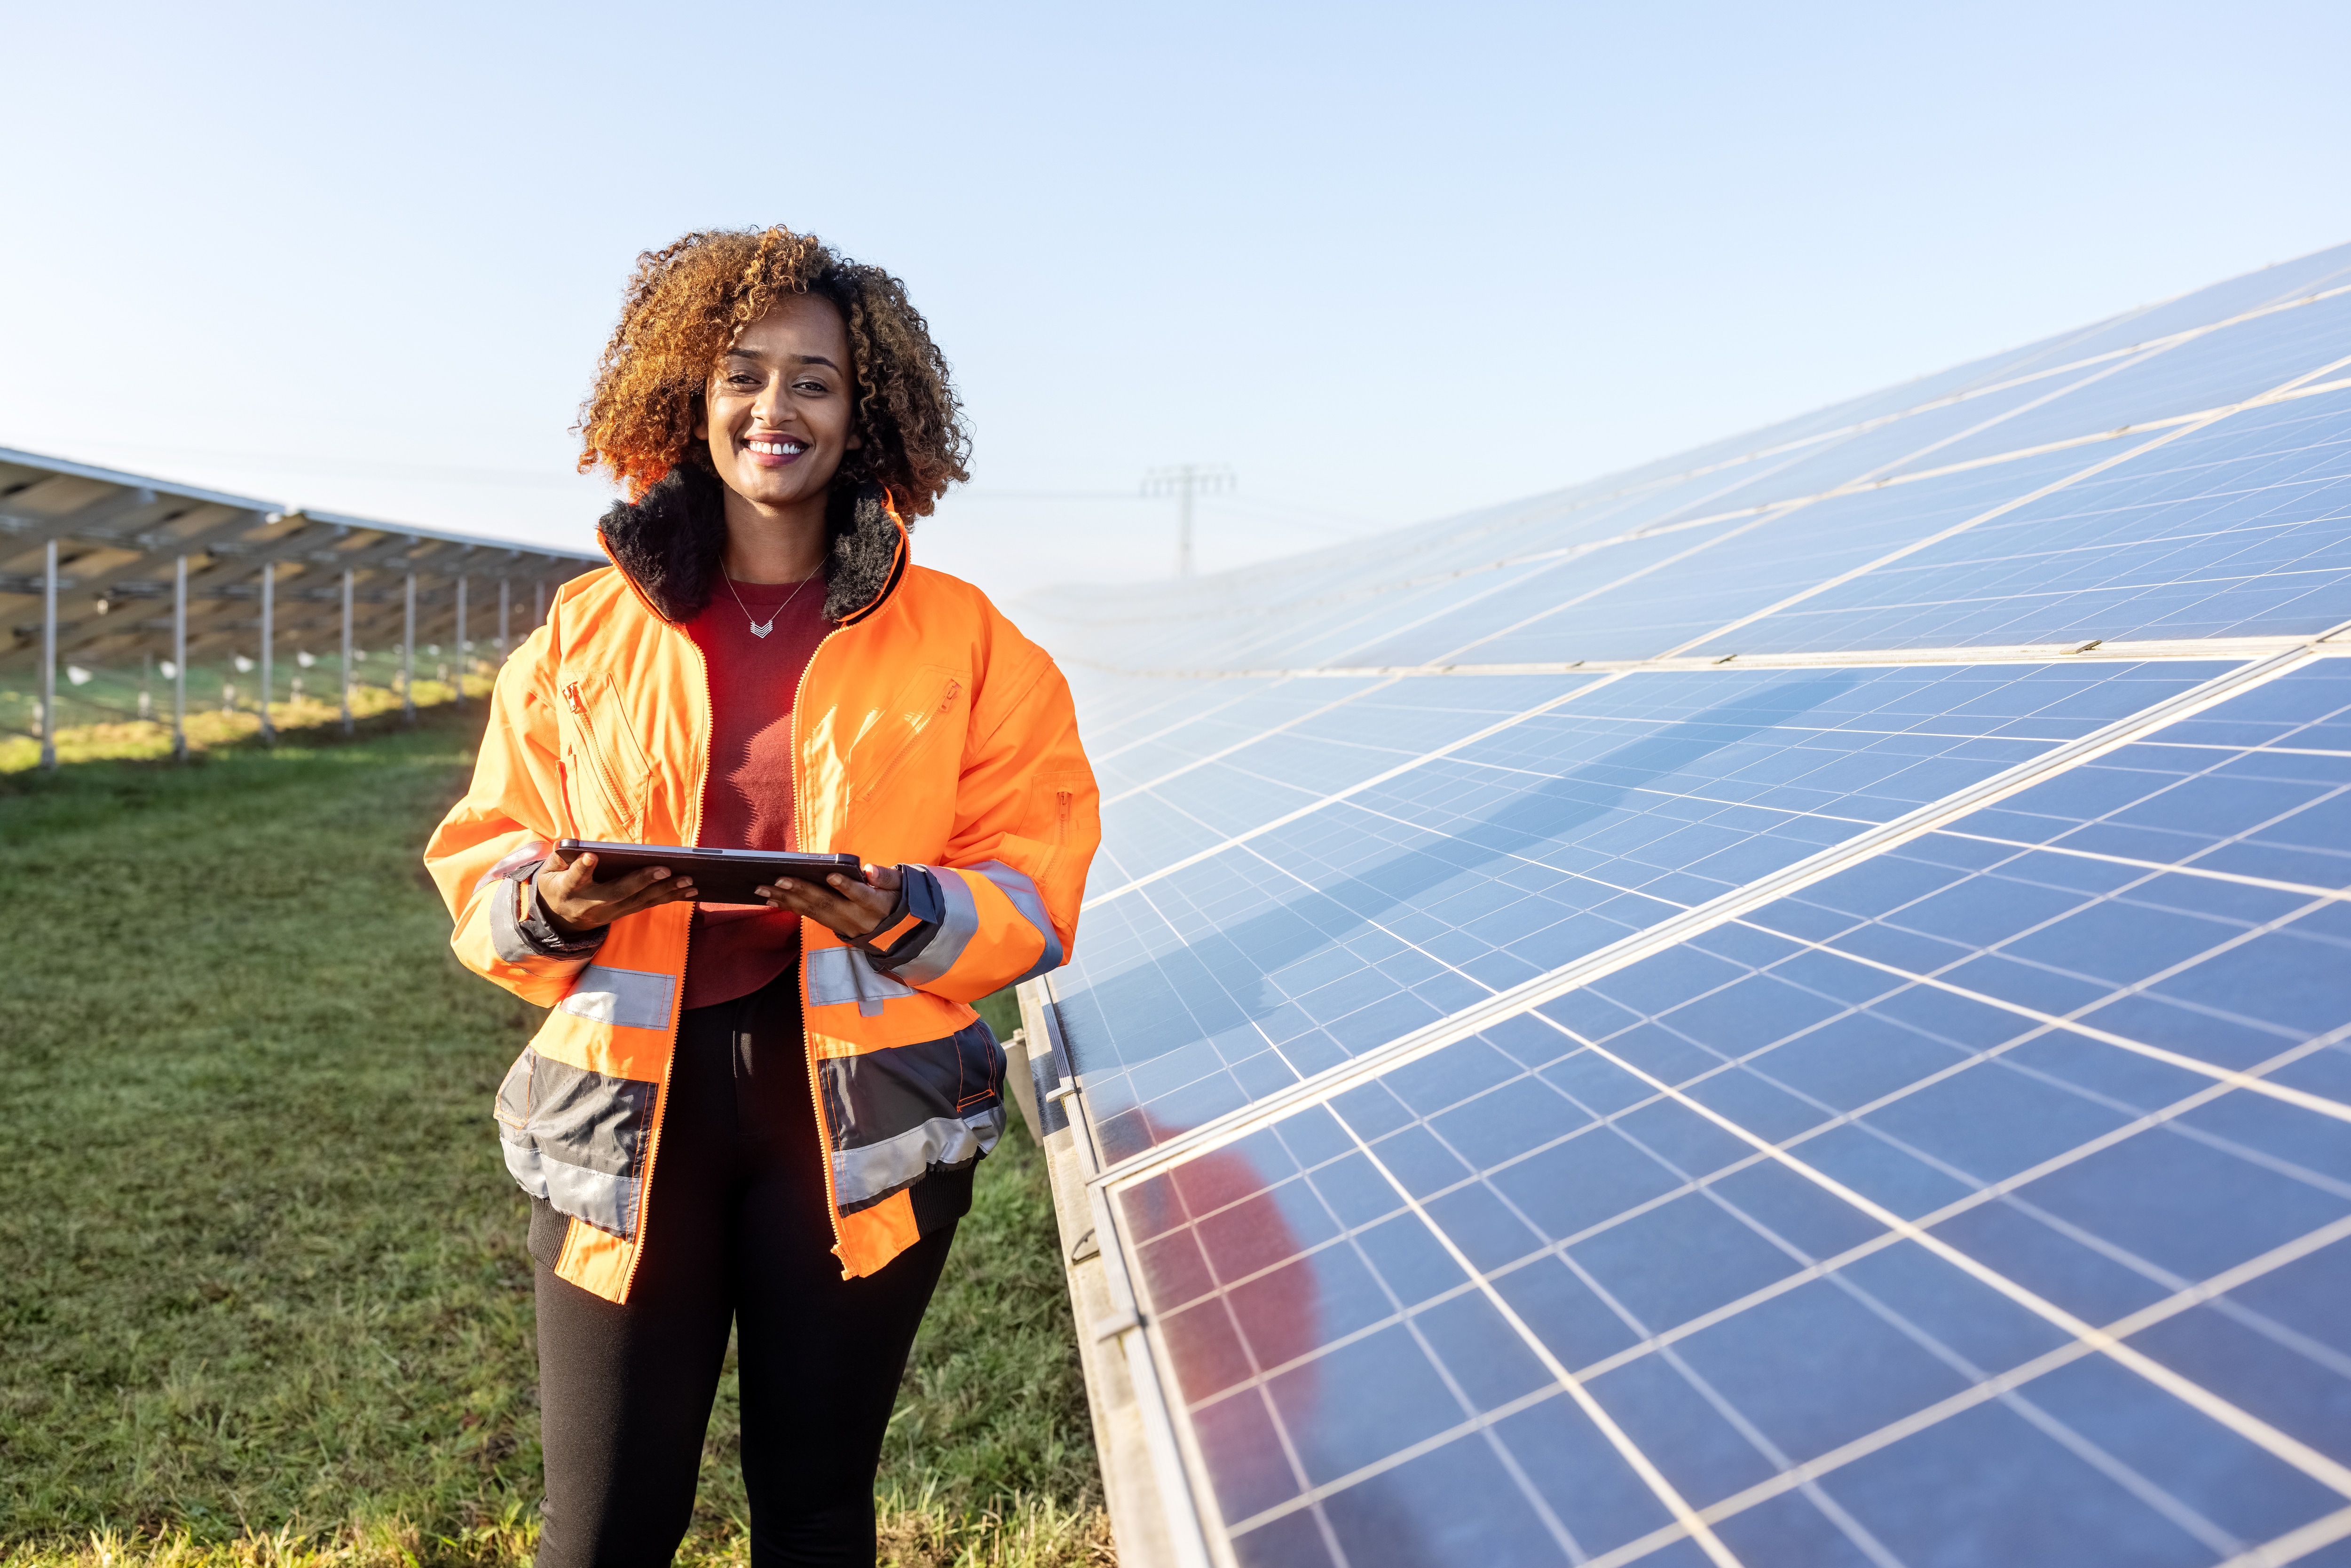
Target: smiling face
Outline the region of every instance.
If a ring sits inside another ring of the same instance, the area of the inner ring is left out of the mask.
[[[712,375],[705,392],[705,416],[695,434],[706,443],[716,472],[731,492],[765,514],[815,510],[820,518],[828,487],[846,452],[862,444],[852,434],[851,356],[845,326],[835,306],[820,297],[788,296],[740,334]]]

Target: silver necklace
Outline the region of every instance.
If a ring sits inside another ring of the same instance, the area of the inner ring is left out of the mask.
[[[756,637],[763,639],[770,634],[777,618],[813,577],[802,579],[794,588],[791,594],[774,611],[764,623],[753,618],[722,562],[722,576],[726,581],[732,594],[746,615],[750,632]]]

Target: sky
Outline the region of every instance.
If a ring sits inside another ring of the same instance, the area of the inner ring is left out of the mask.
[[[2351,7],[2338,4],[1704,5],[554,5],[63,6],[0,0],[0,444],[367,517],[585,548],[611,490],[572,472],[576,413],[635,256],[694,228],[789,224],[903,277],[953,364],[975,433],[974,477],[917,528],[916,555],[1008,601],[1048,582],[1140,580],[1173,571],[1175,505],[1139,493],[1149,469],[1186,462],[1228,465],[1237,484],[1199,509],[1199,565],[1217,570],[1562,486],[2351,238]]]

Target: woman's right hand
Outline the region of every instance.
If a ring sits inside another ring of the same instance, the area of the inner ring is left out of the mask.
[[[667,867],[648,867],[601,883],[593,879],[598,859],[592,852],[566,853],[559,850],[551,853],[534,877],[536,897],[540,912],[561,935],[576,936],[646,909],[695,895],[692,877],[673,877]]]

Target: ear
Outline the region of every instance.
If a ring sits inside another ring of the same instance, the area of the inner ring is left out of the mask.
[[[853,429],[846,443],[846,450],[860,450],[864,444],[862,434]]]

